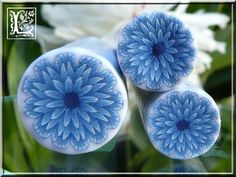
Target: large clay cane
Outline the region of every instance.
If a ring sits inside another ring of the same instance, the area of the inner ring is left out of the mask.
[[[167,156],[174,159],[190,159],[201,155],[208,151],[213,146],[216,141],[220,131],[220,117],[219,110],[215,102],[205,91],[187,84],[182,84],[171,90],[163,93],[145,92],[137,88],[135,89],[138,94],[137,95],[139,102],[139,109],[142,116],[144,127],[152,144],[158,151]]]
[[[154,12],[142,14],[134,18],[127,23],[122,30],[118,40],[118,47],[117,51],[119,63],[122,70],[126,76],[133,84],[142,89],[152,91],[166,91],[174,87],[188,76],[191,72],[195,63],[196,53],[196,44],[188,27],[181,21],[175,17],[163,12]]]
[[[20,115],[25,126],[32,135],[39,143],[52,150],[68,154],[78,154],[93,151],[108,143],[118,132],[126,115],[127,107],[127,91],[117,64],[115,52],[107,43],[95,38],[85,38],[78,41],[57,49],[48,52],[39,57],[33,62],[32,62],[23,75],[19,85],[17,96]]]

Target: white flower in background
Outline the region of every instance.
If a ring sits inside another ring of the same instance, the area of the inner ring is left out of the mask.
[[[214,38],[214,32],[208,27],[215,25],[219,26],[221,28],[225,28],[230,18],[224,14],[207,12],[200,10],[194,13],[187,13],[186,10],[189,5],[182,4],[174,8],[175,4],[165,5],[162,4],[158,5],[145,5],[42,5],[42,15],[45,21],[46,21],[55,29],[51,29],[40,26],[38,28],[38,39],[44,52],[60,46],[71,41],[87,36],[94,36],[102,38],[111,43],[111,45],[116,46],[116,38],[123,26],[128,20],[137,15],[146,12],[150,12],[156,10],[167,11],[179,18],[190,27],[198,46],[198,57],[195,69],[197,73],[202,73],[210,66],[212,59],[208,52],[217,51],[221,53],[225,53],[226,43],[217,41]]]
[[[41,13],[44,20],[48,22],[54,29],[53,30],[49,28],[45,27],[39,26],[38,33],[38,38],[40,43],[44,46],[49,46],[44,44],[43,44],[45,39],[46,39],[45,43],[48,43],[48,40],[51,44],[51,48],[55,47],[60,46],[69,41],[77,40],[81,37],[90,36],[94,36],[105,39],[112,44],[115,45],[114,37],[125,23],[125,22],[141,12],[144,8],[145,9],[143,5],[42,5],[42,9]],[[154,9],[160,9],[169,10],[175,5],[159,5]],[[58,40],[53,43],[55,37],[64,40],[65,42]],[[47,51],[46,47],[43,51]],[[46,29],[48,32],[45,33]],[[49,39],[50,37],[54,39]]]
[[[217,51],[221,53],[225,53],[226,45],[226,43],[217,41],[214,38],[214,33],[213,31],[209,29],[209,27],[215,25],[220,27],[221,28],[225,28],[229,20],[229,17],[223,14],[217,13],[207,13],[209,12],[204,13],[204,11],[200,10],[192,14],[190,13],[186,13],[186,9],[181,8],[179,4],[179,8],[177,8],[175,12],[174,10],[172,14],[178,17],[185,23],[189,26],[197,43],[198,49],[198,56],[196,65],[195,69],[197,73],[202,73],[208,68],[209,68],[212,60],[211,56],[206,52],[210,52]]]

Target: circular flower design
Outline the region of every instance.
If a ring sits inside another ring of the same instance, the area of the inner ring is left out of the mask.
[[[144,14],[136,17],[125,26],[121,34],[118,45],[118,53],[120,65],[123,71],[132,82],[139,87],[146,90],[167,90],[177,84],[181,79],[189,74],[192,70],[194,61],[196,54],[196,50],[191,32],[189,30],[181,21],[174,17],[161,12],[154,12],[150,14]]]
[[[187,159],[195,157],[200,155],[206,152],[212,147],[216,140],[219,134],[220,128],[220,122],[219,113],[214,102],[210,101],[211,100],[204,96],[191,91],[172,91],[162,98],[158,99],[154,105],[148,119],[148,130],[150,139],[154,146],[162,153],[172,158],[177,159]]]
[[[123,108],[123,99],[122,95],[116,88],[117,79],[109,69],[104,69],[104,67],[100,61],[90,56],[82,55],[78,61],[78,56],[71,52],[59,53],[53,60],[46,59],[42,59],[32,67],[35,74],[25,77],[22,88],[24,92],[27,96],[25,100],[24,112],[29,118],[33,118],[33,128],[37,136],[41,137],[43,139],[47,139],[56,147],[62,151],[64,150],[73,148],[73,151],[82,151],[88,149],[91,143],[98,144],[102,143],[108,139],[108,129],[116,129],[121,120],[119,111]]]

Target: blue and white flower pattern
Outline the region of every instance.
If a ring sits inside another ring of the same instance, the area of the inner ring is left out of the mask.
[[[33,118],[34,120],[33,128],[37,135],[44,139],[50,139],[55,147],[61,149],[65,149],[71,146],[77,151],[86,150],[89,146],[91,142],[98,144],[103,142],[108,137],[107,133],[108,129],[115,129],[120,121],[120,117],[118,112],[123,106],[123,101],[121,93],[115,88],[117,80],[110,70],[106,69],[102,69],[102,65],[100,61],[90,56],[82,55],[79,60],[75,60],[76,55],[72,52],[65,52],[57,55],[55,60],[51,61],[46,58],[39,61],[34,67],[34,74],[26,77],[23,83],[23,90],[27,97],[25,101],[25,113],[29,118]]]
[[[196,93],[191,91],[186,91],[182,92],[176,91],[171,91],[166,97],[162,98],[155,103],[152,111],[148,119],[147,123],[150,128],[149,136],[151,141],[157,150],[166,155],[172,158],[177,159],[187,159],[195,157],[200,155],[204,153],[212,147],[216,140],[219,134],[220,129],[220,125],[219,114],[217,109],[213,107],[211,101],[207,98]]]
[[[144,14],[136,17],[127,24],[122,31],[119,39],[118,48],[118,53],[120,65],[123,71],[130,80],[137,86],[146,90],[168,90],[174,86],[184,77],[190,74],[193,68],[193,64],[196,56],[196,49],[192,35],[190,31],[179,19],[162,12],[154,12],[149,14]]]

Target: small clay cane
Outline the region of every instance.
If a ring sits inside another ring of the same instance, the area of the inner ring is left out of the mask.
[[[161,94],[152,92],[142,94],[138,94],[140,103],[139,109],[141,113],[145,129],[152,144],[158,151],[167,156],[174,159],[190,159],[201,155],[207,152],[214,144],[219,136],[220,128],[220,123],[221,125],[219,110],[215,102],[205,91],[187,84],[182,84],[177,87]]]
[[[142,89],[152,91],[166,91],[174,87],[188,76],[191,72],[195,63],[196,53],[196,44],[191,33],[189,28],[180,20],[173,16],[163,12],[153,11],[155,12],[142,14],[134,18],[127,23],[122,30],[118,40],[118,47],[117,51],[119,63],[122,70],[128,79],[136,86]]]
[[[17,95],[19,111],[23,122],[25,126],[28,130],[39,143],[52,150],[68,154],[78,154],[93,151],[99,148],[107,143],[116,135],[120,128],[127,112],[127,91],[116,61],[115,50],[111,48],[107,43],[95,38],[85,38],[76,42],[48,52],[39,57],[33,62],[30,65],[25,72],[20,82]]]

